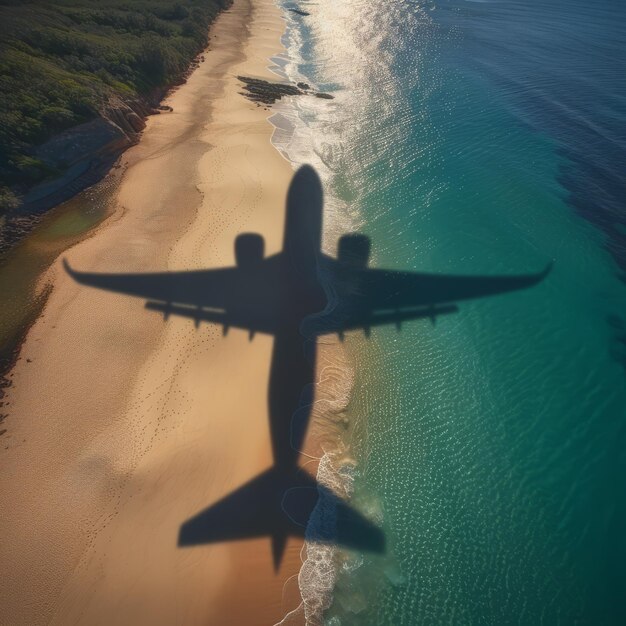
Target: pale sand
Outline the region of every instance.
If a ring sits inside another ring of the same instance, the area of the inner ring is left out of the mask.
[[[178,549],[177,536],[181,523],[271,465],[267,412],[267,391],[271,338],[259,335],[250,343],[246,332],[233,330],[224,339],[221,328],[174,317],[165,323],[158,314],[144,310],[144,301],[83,287],[68,277],[57,262],[47,276],[55,287],[43,314],[28,334],[8,395],[9,431],[2,437],[0,507],[0,621],[6,625],[69,624],[273,624],[300,602],[294,577],[283,592],[283,584],[299,571],[301,541],[290,540],[280,573],[273,572],[269,539]],[[293,170],[271,145],[268,112],[242,98],[236,74],[271,77],[267,58],[278,52],[284,23],[271,0],[236,0],[233,8],[220,16],[213,28],[209,53],[187,82],[167,99],[175,112],[150,118],[142,142],[126,154],[127,168],[117,198],[125,210],[106,222],[95,235],[71,249],[66,256],[73,266],[82,270],[124,272],[192,269],[234,264],[233,242],[238,232],[259,232],[264,236],[268,255],[279,249],[282,236],[285,195]]]

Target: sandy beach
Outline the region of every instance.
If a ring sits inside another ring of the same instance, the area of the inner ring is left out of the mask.
[[[177,536],[181,523],[272,464],[266,409],[271,338],[233,330],[224,338],[220,327],[175,317],[167,320],[145,309],[143,300],[81,287],[64,272],[59,259],[43,279],[54,286],[44,311],[27,336],[6,397],[8,412],[0,455],[1,472],[0,621],[6,625],[69,624],[275,624],[300,603],[297,580],[302,542],[290,539],[280,571],[274,572],[269,539],[178,549]],[[123,157],[127,165],[116,199],[123,209],[106,221],[95,234],[64,254],[73,267],[100,272],[145,272],[216,267],[234,264],[233,240],[241,232],[258,232],[265,238],[266,254],[277,252],[282,238],[285,196],[293,170],[270,143],[269,112],[242,97],[238,74],[272,79],[268,58],[279,51],[284,22],[272,0],[235,0],[233,7],[219,17],[212,29],[209,50],[188,81],[165,100],[174,112],[150,118],[142,140]]]

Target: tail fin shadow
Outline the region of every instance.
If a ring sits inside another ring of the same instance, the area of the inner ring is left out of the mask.
[[[305,537],[310,541],[328,544],[335,544],[350,548],[379,553],[385,551],[385,539],[383,531],[330,490],[316,482],[309,474],[300,469],[286,471],[277,467],[273,467],[185,522],[180,529],[178,543],[180,547],[267,536],[271,537],[274,568],[279,569],[288,536]],[[320,497],[335,512],[333,524],[307,530],[307,523]]]

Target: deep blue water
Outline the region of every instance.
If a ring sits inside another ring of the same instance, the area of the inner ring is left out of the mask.
[[[286,151],[293,160],[312,162],[323,175],[327,195],[325,244],[332,253],[337,235],[352,227],[372,237],[374,266],[458,274],[537,271],[553,258],[556,266],[545,282],[530,291],[462,304],[460,312],[437,321],[408,323],[403,330],[376,329],[369,340],[353,335],[347,342],[355,378],[347,414],[351,424],[348,443],[357,462],[353,502],[383,524],[389,545],[385,557],[347,553],[340,565],[332,602],[325,614],[327,624],[624,624],[626,618],[626,234],[626,3],[609,0],[485,1],[323,0],[288,4],[310,12],[310,17],[289,16],[289,75],[303,77],[337,96],[332,102],[298,102],[296,131]]]

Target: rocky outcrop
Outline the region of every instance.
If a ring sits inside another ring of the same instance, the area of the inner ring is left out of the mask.
[[[145,128],[145,123],[144,119],[146,116],[158,113],[164,110],[171,110],[171,107],[150,105],[144,100],[139,99],[125,100],[116,97],[110,99],[102,111],[102,117],[115,124],[130,138],[139,133]]]
[[[34,155],[52,169],[62,172],[56,179],[36,185],[25,194],[19,214],[37,214],[69,198],[85,188],[97,182],[123,151],[136,143],[146,125],[145,117],[166,110],[171,110],[171,107],[154,107],[139,99],[125,101],[116,97],[110,99],[102,109],[100,116],[93,120],[74,127],[63,132],[36,148]]]
[[[59,172],[58,176],[30,188],[23,196],[19,206],[6,215],[0,227],[0,254],[25,236],[39,220],[45,211],[72,197],[103,178],[121,154],[129,147],[137,143],[146,123],[145,116],[173,110],[170,106],[152,105],[145,99],[123,100],[116,97],[110,99],[102,109],[99,117],[64,131],[39,146],[33,151],[33,155],[51,169]]]
[[[329,94],[310,91],[309,84],[300,82],[295,85],[288,83],[271,82],[266,80],[242,76],[236,76],[244,85],[244,93],[242,94],[250,100],[259,104],[272,105],[278,100],[285,96],[292,96],[313,95],[319,98],[329,99],[333,99],[333,96]]]

